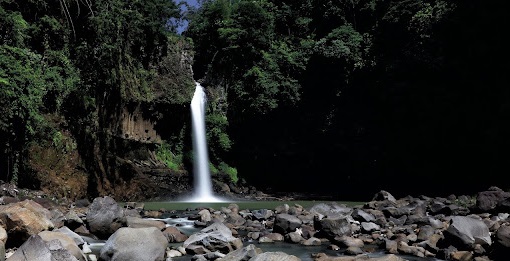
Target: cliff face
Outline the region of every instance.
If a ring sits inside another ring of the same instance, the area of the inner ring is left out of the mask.
[[[118,200],[143,200],[177,195],[190,190],[190,178],[183,163],[171,169],[157,153],[164,143],[170,155],[186,153],[190,146],[190,118],[189,105],[195,88],[191,66],[193,59],[190,44],[184,38],[176,38],[170,39],[167,50],[157,64],[151,65],[153,73],[149,81],[130,83],[119,83],[119,89],[97,94],[94,103],[92,113],[86,112],[81,115],[66,115],[60,128],[75,145],[67,151],[55,151],[54,146],[34,146],[30,153],[30,163],[33,173],[27,174],[27,183],[35,184],[32,188],[39,188],[47,193],[58,197],[67,196],[73,199],[87,197],[109,195]],[[70,111],[84,111],[82,104],[69,104]]]
[[[105,106],[98,118],[107,119],[102,121],[102,126],[104,133],[94,154],[98,164],[94,172],[93,182],[89,182],[89,191],[97,190],[94,194],[105,195],[109,194],[120,200],[138,200],[170,196],[174,196],[190,190],[190,179],[187,172],[182,165],[172,169],[156,154],[162,143],[168,143],[172,154],[180,144],[181,150],[185,150],[188,136],[183,134],[189,131],[189,105],[194,89],[194,84],[191,66],[192,58],[189,44],[183,39],[172,39],[169,44],[167,54],[163,56],[160,62],[154,65],[156,73],[149,85],[149,89],[145,97],[137,98],[122,95]]]
[[[132,110],[127,107],[123,107],[118,120],[120,122],[118,131],[123,138],[143,143],[148,142],[161,143],[161,138],[155,129],[155,124],[156,122],[144,117],[143,109],[138,105]]]

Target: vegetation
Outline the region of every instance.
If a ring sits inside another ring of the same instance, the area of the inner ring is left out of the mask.
[[[205,0],[182,18],[176,2],[164,0],[93,0],[89,1],[45,0],[0,0],[0,175],[0,179],[16,183],[33,168],[27,161],[42,157],[51,146],[52,161],[57,161],[59,153],[79,154],[89,175],[87,183],[98,185],[98,191],[86,191],[93,194],[116,184],[129,184],[115,179],[125,177],[114,173],[118,157],[148,154],[125,151],[153,149],[153,144],[123,142],[120,129],[122,113],[139,110],[141,117],[151,122],[163,141],[156,151],[157,157],[171,168],[190,168],[189,104],[196,78],[206,87],[209,100],[206,125],[212,172],[225,173],[236,183],[239,176],[256,185],[270,184],[279,190],[330,191],[343,198],[371,195],[383,187],[398,196],[408,193],[427,193],[433,187],[437,193],[460,193],[488,188],[494,177],[508,172],[510,94],[506,87],[507,42],[502,31],[506,21],[502,2],[438,0],[339,0]],[[483,174],[485,178],[462,186],[457,185],[467,172]],[[400,187],[394,180],[423,177],[419,186]],[[176,34],[176,21],[189,20],[189,26],[182,36]],[[41,170],[55,171],[42,164],[31,164]]]
[[[479,180],[461,187],[455,185],[464,173],[471,172],[495,174],[509,172],[503,156],[510,132],[506,118],[510,102],[509,92],[497,82],[507,83],[501,65],[507,63],[501,55],[506,46],[500,30],[505,20],[501,4],[488,4],[482,1],[463,2],[446,0],[421,1],[417,0],[401,1],[377,0],[333,1],[302,0],[290,1],[256,0],[207,0],[189,15],[190,23],[185,35],[193,39],[195,50],[194,72],[200,79],[225,91],[226,101],[227,133],[233,144],[228,158],[252,184],[267,185],[268,176],[276,188],[294,190],[304,182],[296,176],[307,177],[303,190],[332,191],[342,198],[367,195],[367,190],[394,189],[403,193],[427,193],[439,183],[449,189],[437,188],[436,193],[460,193],[488,188],[490,180]],[[411,176],[425,177],[419,189],[398,187],[392,180],[405,179]]]
[[[182,155],[174,155],[171,150],[169,145],[167,143],[163,143],[159,145],[158,144],[158,149],[156,151],[156,157],[161,161],[169,168],[172,170],[176,171],[180,169],[182,169]]]

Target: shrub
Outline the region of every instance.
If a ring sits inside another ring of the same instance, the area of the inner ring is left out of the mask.
[[[232,182],[236,183],[238,182],[237,169],[228,165],[227,163],[221,162],[218,167],[220,172],[224,173],[228,175],[232,181]]]
[[[157,159],[164,163],[170,169],[175,171],[180,169],[182,165],[182,155],[174,155],[170,149],[170,145],[164,142],[158,146],[156,150],[156,155]]]

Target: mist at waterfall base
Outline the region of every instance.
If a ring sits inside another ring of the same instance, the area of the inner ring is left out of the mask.
[[[194,190],[191,195],[191,196],[183,198],[178,201],[191,202],[224,202],[227,200],[214,195],[209,167],[209,161],[207,144],[206,139],[205,116],[206,104],[207,102],[206,95],[200,83],[196,82],[196,88],[191,103],[192,131],[192,142],[194,155],[193,160],[194,186]]]

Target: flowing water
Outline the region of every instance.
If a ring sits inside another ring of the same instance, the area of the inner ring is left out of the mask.
[[[165,217],[157,220],[163,221],[169,226],[175,226],[185,234],[190,235],[198,232],[201,228],[194,226],[194,221],[187,218],[185,213],[189,210],[205,208],[219,209],[233,203],[237,204],[240,209],[273,209],[277,206],[285,204],[291,206],[298,204],[306,208],[310,207],[318,203],[327,201],[248,201],[229,199],[224,198],[214,195],[209,167],[209,162],[206,139],[205,117],[206,101],[206,95],[201,85],[197,81],[195,92],[191,102],[192,126],[192,133],[194,157],[194,190],[191,197],[184,198],[176,201],[156,202],[144,202],[146,210],[156,210],[161,209],[172,210],[174,214],[178,212],[181,214],[173,217]],[[330,256],[342,256],[344,251],[335,251],[327,249],[327,244],[316,246],[305,246],[285,242],[267,243],[262,244],[255,241],[245,241],[244,245],[254,244],[265,252],[272,251],[281,251],[298,257],[303,261],[313,261],[312,254],[322,252]],[[105,242],[89,242],[94,253],[98,255],[101,248]],[[410,261],[425,261],[439,260],[432,258],[419,258],[411,256],[401,256]],[[191,254],[186,256],[173,258],[174,261],[187,261],[192,260]],[[353,207],[364,202],[335,202]],[[384,255],[383,251],[376,253],[370,253],[369,256],[376,257]],[[172,243],[171,245],[176,247],[182,245],[182,243]]]
[[[213,194],[212,183],[210,175],[209,164],[208,151],[206,139],[205,116],[206,104],[207,102],[206,95],[200,83],[196,82],[196,87],[194,95],[191,102],[192,128],[192,133],[194,157],[194,191],[191,197],[182,200],[182,201],[193,202],[220,202],[223,200]]]

